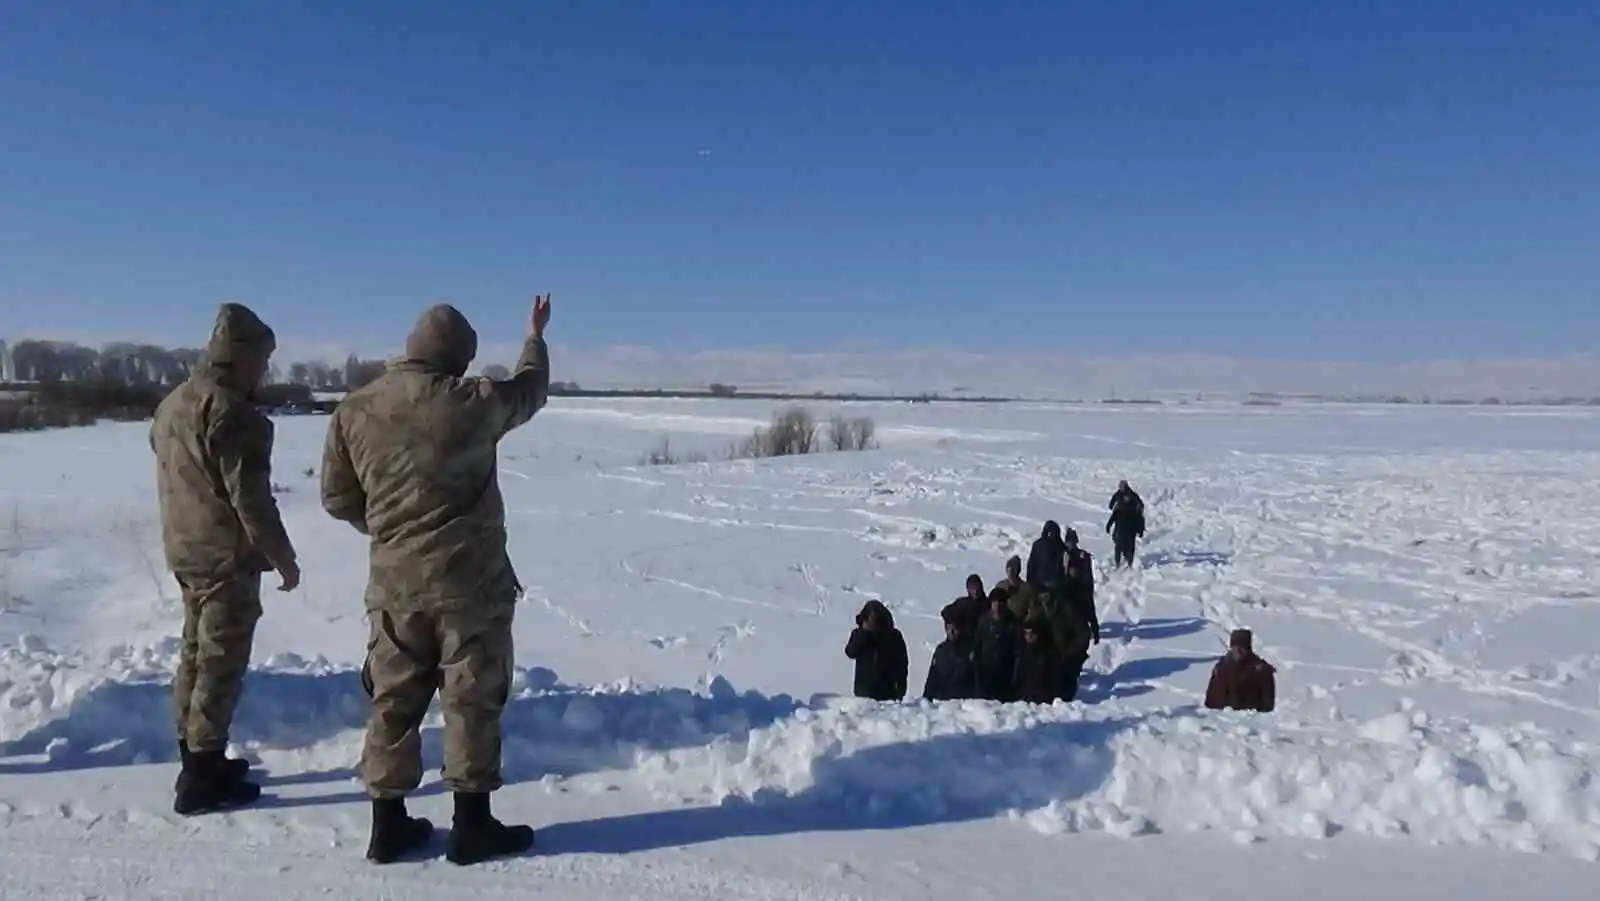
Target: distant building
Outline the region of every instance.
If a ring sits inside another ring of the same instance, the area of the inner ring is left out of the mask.
[[[15,369],[9,348],[4,340],[0,340],[0,383],[10,383],[16,381]]]

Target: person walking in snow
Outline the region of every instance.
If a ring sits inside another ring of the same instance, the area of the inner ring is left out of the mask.
[[[1066,548],[1061,536],[1060,526],[1053,519],[1045,523],[1042,529],[1040,538],[1033,543],[1027,560],[1026,581],[1038,591],[1044,591],[1049,584],[1060,580],[1064,572],[1064,555]]]
[[[1063,580],[1051,585],[1041,600],[1042,618],[1049,628],[1052,648],[1060,665],[1058,676],[1060,697],[1069,701],[1075,699],[1078,686],[1091,643],[1097,644],[1100,639],[1100,628],[1093,598],[1093,584],[1078,571],[1078,563],[1070,560]]]
[[[1065,550],[1065,568],[1070,569],[1075,565],[1081,577],[1087,580],[1092,592],[1094,581],[1093,558],[1091,553],[1080,547],[1078,533],[1073,528],[1068,528],[1064,534],[1063,539]]]
[[[1209,709],[1228,709],[1270,712],[1275,708],[1275,668],[1253,651],[1253,635],[1249,629],[1237,629],[1230,634],[1229,651],[1215,666],[1206,691],[1205,706]]]
[[[1007,703],[1015,699],[1014,684],[1016,655],[1019,638],[1019,623],[1008,608],[1006,590],[998,586],[990,596],[990,607],[979,621],[974,641],[974,660],[977,694],[979,698]]]
[[[536,298],[516,374],[505,380],[465,377],[478,348],[478,335],[458,309],[441,303],[424,312],[406,343],[406,353],[373,382],[347,395],[334,412],[324,448],[321,493],[324,510],[370,538],[369,579],[365,599],[371,625],[363,682],[373,703],[359,767],[372,801],[372,831],[366,857],[377,863],[393,862],[431,839],[432,823],[408,815],[405,798],[419,787],[423,772],[420,728],[436,691],[444,713],[444,783],[454,794],[454,815],[445,858],[459,865],[527,852],[536,839],[531,826],[503,824],[491,814],[490,794],[501,787],[501,718],[509,693],[514,664],[512,622],[521,587],[508,555],[504,504],[497,477],[497,443],[544,408],[549,394],[550,364],[544,333],[552,310],[547,296]]]
[[[982,578],[974,572],[965,579],[965,595],[955,600],[955,604],[959,606],[959,612],[963,620],[963,632],[970,637],[974,634],[979,620],[987,610],[989,604]]]
[[[183,614],[179,660],[173,682],[177,742],[182,768],[175,785],[174,812],[185,816],[236,808],[259,800],[261,787],[248,780],[249,763],[225,757],[231,729],[251,655],[255,630],[262,613],[261,576],[275,570],[281,578],[280,591],[293,591],[301,580],[296,551],[284,527],[270,484],[274,424],[252,404],[252,397],[265,381],[276,341],[274,332],[249,307],[231,302],[220,306],[208,344],[206,361],[158,405],[148,436],[155,460],[165,562],[180,586]]]
[[[895,626],[892,614],[881,601],[874,599],[867,602],[857,616],[845,649],[846,656],[855,662],[854,693],[856,697],[884,701],[899,701],[905,697],[908,677],[908,655],[903,636]]]
[[[1063,697],[1063,664],[1058,650],[1054,647],[1048,623],[1039,617],[1025,622],[1022,628],[1022,644],[1016,658],[1014,682],[1017,699],[1024,703],[1049,704]]]
[[[972,635],[965,628],[965,615],[957,602],[946,606],[941,612],[946,638],[936,647],[930,662],[923,695],[926,700],[955,700],[977,698],[977,688]]]
[[[1145,535],[1145,517],[1144,502],[1126,480],[1122,480],[1108,504],[1110,512],[1105,531],[1113,536],[1116,567],[1132,566],[1135,560],[1135,548],[1137,539]]]
[[[1022,578],[1022,559],[1017,556],[1013,556],[1006,561],[1005,569],[1006,575],[996,586],[1006,589],[1008,606],[1018,622],[1024,622],[1039,613],[1039,598],[1038,591]]]

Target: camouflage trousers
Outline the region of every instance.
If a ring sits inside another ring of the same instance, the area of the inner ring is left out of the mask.
[[[225,750],[250,660],[256,626],[262,614],[260,575],[242,575],[221,580],[179,576],[184,612],[179,663],[173,683],[177,735],[193,751],[204,752]]]
[[[512,632],[514,605],[501,604],[447,613],[373,611],[363,683],[373,703],[361,759],[361,776],[373,798],[403,797],[419,787],[423,772],[420,728],[436,690],[440,697],[444,721],[444,784],[455,793],[489,793],[501,787],[501,717],[509,695],[514,659]]]

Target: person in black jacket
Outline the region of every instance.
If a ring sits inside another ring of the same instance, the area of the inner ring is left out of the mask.
[[[1049,704],[1063,697],[1062,663],[1059,653],[1053,644],[1048,624],[1041,619],[1031,619],[1024,624],[1022,631],[1023,643],[1017,655],[1014,681],[1018,700],[1025,703]]]
[[[1115,565],[1119,567],[1134,565],[1136,539],[1144,536],[1145,530],[1145,512],[1143,499],[1123,480],[1109,502],[1110,515],[1106,525],[1106,531],[1113,536],[1115,551]]]
[[[1101,631],[1094,596],[1093,576],[1084,574],[1080,563],[1069,558],[1065,581],[1058,587],[1057,602],[1051,612],[1057,621],[1056,635],[1060,638],[1056,646],[1060,668],[1061,697],[1069,701],[1075,699],[1078,686],[1091,643],[1097,645],[1101,639]]]
[[[975,698],[977,694],[971,635],[963,629],[964,617],[959,604],[949,604],[941,612],[945,627],[946,639],[934,650],[925,685],[924,698],[928,700],[954,700]]]
[[[874,599],[867,602],[855,618],[856,626],[849,637],[845,650],[846,656],[855,662],[854,696],[881,701],[901,701],[906,694],[908,674],[908,653],[903,636],[895,626],[891,612],[881,601]]]
[[[1080,547],[1078,534],[1073,528],[1067,528],[1063,538],[1065,549],[1065,567],[1070,568],[1075,564],[1081,576],[1086,579],[1092,591],[1094,583],[1093,557],[1091,553]]]
[[[1017,621],[1007,605],[1008,593],[1005,589],[997,587],[990,597],[990,606],[979,622],[974,643],[974,660],[978,696],[983,699],[1009,703],[1015,699],[1014,686],[1016,653],[1019,639]]]
[[[1028,557],[1026,581],[1038,591],[1044,591],[1048,585],[1061,579],[1064,573],[1064,555],[1066,548],[1062,540],[1060,526],[1052,519],[1044,524],[1040,538],[1033,543]]]

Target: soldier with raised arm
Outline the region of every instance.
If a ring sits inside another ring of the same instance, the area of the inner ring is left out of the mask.
[[[446,856],[458,865],[527,852],[535,840],[531,826],[503,824],[491,814],[490,795],[501,786],[501,721],[513,670],[512,614],[521,588],[508,555],[504,505],[497,477],[497,445],[507,433],[529,421],[547,402],[551,374],[544,332],[552,311],[548,295],[535,299],[528,334],[515,372],[507,380],[465,377],[478,345],[477,333],[457,309],[441,303],[425,311],[407,341],[406,352],[372,383],[348,395],[334,412],[325,443],[321,490],[324,510],[370,537],[370,574],[365,600],[371,623],[364,679],[372,704],[360,772],[372,799],[372,833],[367,855],[374,862],[389,863],[427,843],[434,829],[428,820],[409,816],[404,798],[419,787],[423,772],[420,727],[436,689],[444,711],[444,783],[454,794],[454,816]]]

